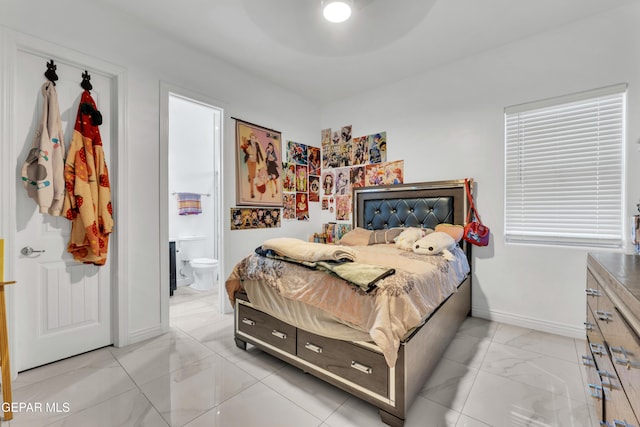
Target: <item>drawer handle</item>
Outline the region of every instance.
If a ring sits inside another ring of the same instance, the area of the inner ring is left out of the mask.
[[[359,363],[355,361],[352,361],[351,363],[351,367],[366,374],[372,374],[372,368],[365,365]]]
[[[242,323],[246,324],[250,326],[255,326],[256,322],[252,320],[245,317],[242,319]]]
[[[640,368],[640,363],[634,362],[629,358],[629,352],[622,346],[616,347],[610,346],[610,350],[611,354],[618,353],[622,354],[622,357],[613,357],[615,363],[627,367],[627,369],[636,368]]]
[[[593,357],[585,355],[582,355],[582,364],[586,366],[594,366],[594,361]]]
[[[590,288],[584,289],[587,296],[599,297],[601,294],[599,290]]]
[[[586,332],[587,331],[593,331],[595,325],[589,322],[584,322]]]
[[[595,343],[590,343],[589,345],[591,349],[592,353],[597,354],[603,356],[607,356],[607,352],[605,347],[601,344]]]
[[[285,339],[287,338],[287,334],[274,329],[272,332],[272,335],[284,340]]]
[[[591,396],[592,397],[596,399],[602,399],[602,387],[598,385],[592,384],[588,384],[589,391]]]
[[[614,375],[605,370],[601,371],[596,371],[599,376],[603,387],[608,387],[612,391],[615,387],[617,390],[617,388],[611,381],[612,378],[616,378]]]
[[[303,346],[307,349],[313,352],[320,354],[323,352],[323,348],[315,345],[309,342],[308,342]]]
[[[595,313],[599,320],[605,321],[608,322],[613,320],[613,316],[612,313],[604,311],[596,311]]]
[[[600,425],[602,426],[609,427],[634,427],[633,425],[629,424],[625,421],[616,420],[614,419],[612,424],[606,421],[601,421]]]

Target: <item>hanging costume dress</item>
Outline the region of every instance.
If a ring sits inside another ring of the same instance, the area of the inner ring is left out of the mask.
[[[44,83],[41,89],[43,97],[42,115],[34,136],[33,145],[22,168],[21,177],[29,197],[35,200],[39,207],[40,213],[47,213],[53,216],[61,215],[65,190],[65,181],[63,173],[64,165],[65,148],[57,94],[54,84],[49,81]]]
[[[77,117],[64,171],[66,190],[63,211],[64,216],[73,222],[67,250],[79,262],[101,265],[106,263],[109,235],[113,228],[113,224],[110,183],[100,134],[97,126],[93,125],[91,111],[97,112],[96,103],[86,89],[82,94]]]

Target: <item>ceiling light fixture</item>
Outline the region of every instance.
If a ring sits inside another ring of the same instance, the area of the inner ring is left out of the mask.
[[[336,23],[340,23],[346,21],[351,15],[351,6],[350,1],[342,1],[328,0],[322,2],[323,10],[323,14],[326,19],[331,22]]]

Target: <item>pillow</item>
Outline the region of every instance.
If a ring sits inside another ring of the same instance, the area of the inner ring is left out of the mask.
[[[347,246],[365,246],[370,244],[370,240],[373,232],[359,227],[357,227],[343,235],[341,239],[339,240],[339,244]]]
[[[464,227],[460,225],[456,225],[444,223],[436,225],[435,231],[447,233],[454,239],[456,243],[460,242],[463,236],[464,232]]]
[[[397,238],[395,242],[398,249],[409,251],[413,250],[414,243],[421,238],[428,234],[433,233],[433,229],[423,228],[411,227],[405,229]]]
[[[396,239],[405,229],[400,227],[394,228],[377,230],[373,230],[370,238],[369,245],[378,244],[385,244],[394,243]]]
[[[434,232],[416,241],[413,246],[413,252],[418,254],[429,255],[435,255],[442,254],[447,260],[451,260],[455,258],[449,250],[456,246],[456,241],[448,234],[444,232]]]

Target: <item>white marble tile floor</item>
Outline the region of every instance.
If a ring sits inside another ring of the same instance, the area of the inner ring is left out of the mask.
[[[32,409],[16,412],[12,421],[1,423],[10,427],[33,426],[110,427],[114,426],[257,427],[358,427],[383,426],[375,407],[292,367],[249,345],[246,352],[236,348],[233,338],[233,316],[217,313],[217,293],[179,288],[171,299],[171,331],[165,335],[123,348],[108,347],[21,373],[13,385],[14,402],[32,403]],[[583,370],[579,362],[585,342],[475,318],[468,318],[412,406],[405,427],[570,426],[594,427],[592,404],[585,390]]]

